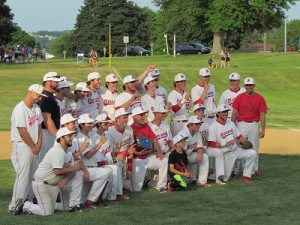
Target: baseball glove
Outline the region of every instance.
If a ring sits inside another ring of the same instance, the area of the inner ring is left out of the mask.
[[[251,142],[247,140],[246,140],[242,142],[240,142],[240,144],[241,148],[245,149],[249,149],[253,148],[253,146]]]

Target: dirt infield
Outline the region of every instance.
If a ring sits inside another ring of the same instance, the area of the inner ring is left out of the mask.
[[[296,147],[296,141],[300,136],[300,130],[295,130],[287,129],[289,130],[275,129],[267,129],[265,138],[261,139],[260,144],[260,153],[275,154],[283,154],[281,155],[290,154],[288,155],[295,154],[300,154],[300,149]],[[10,159],[11,152],[12,146],[10,140],[10,131],[2,131],[0,134],[0,141],[1,145],[0,150],[0,160]]]

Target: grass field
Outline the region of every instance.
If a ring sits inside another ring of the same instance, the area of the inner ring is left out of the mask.
[[[300,106],[299,94],[300,80],[300,54],[296,53],[251,53],[246,54],[233,54],[232,59],[231,68],[218,68],[212,70],[213,75],[210,80],[216,87],[218,98],[224,90],[228,88],[228,75],[232,72],[237,72],[241,74],[242,78],[249,76],[253,76],[257,82],[256,91],[262,94],[265,98],[270,109],[267,118],[267,123],[269,127],[290,128],[298,128],[300,124],[300,116],[299,112]],[[66,76],[75,82],[86,81],[88,73],[96,70],[104,76],[111,72],[108,67],[108,59],[101,58],[99,62],[101,66],[97,69],[92,68],[87,64],[77,64],[75,59],[54,59],[46,63],[14,64],[12,65],[0,64],[0,81],[1,85],[0,106],[0,130],[10,130],[10,116],[13,108],[24,96],[29,85],[35,83],[42,83],[42,78],[45,73],[51,71],[57,71],[58,73]],[[187,90],[190,90],[199,81],[198,74],[199,67],[207,66],[208,55],[194,55],[192,56],[177,56],[174,60],[173,56],[131,57],[127,57],[113,58],[113,62],[112,66],[123,77],[129,74],[136,76],[142,72],[149,64],[156,64],[160,70],[161,74],[161,83],[169,92],[173,88],[172,84],[175,75],[180,72],[186,74],[188,80],[187,85]],[[119,85],[121,89],[121,81]]]
[[[300,217],[299,190],[299,170],[300,156],[290,156],[260,155],[262,179],[256,181],[252,184],[246,184],[236,180],[229,182],[226,186],[214,185],[210,189],[192,187],[189,191],[160,194],[153,189],[147,189],[138,194],[129,193],[130,200],[109,208],[100,208],[84,212],[80,214],[73,214],[66,212],[57,213],[50,217],[41,217],[29,215],[24,215],[14,216],[6,212],[10,200],[14,177],[14,173],[10,161],[0,161],[1,172],[0,177],[0,224],[6,225],[27,224],[35,225],[86,224],[92,225],[105,224],[199,224],[233,224],[294,225],[299,224]]]
[[[27,224],[37,225],[67,224],[199,224],[268,224],[272,225],[299,224],[300,217],[299,170],[300,156],[288,156],[266,155],[262,154],[260,158],[260,172],[264,178],[249,185],[242,183],[238,180],[232,181],[224,186],[213,185],[210,189],[192,187],[189,191],[183,192],[160,194],[152,189],[147,189],[140,193],[128,193],[131,199],[116,206],[86,211],[80,214],[58,213],[50,217],[41,217],[26,215],[14,216],[6,212],[11,196],[15,173],[9,160],[0,161],[0,224],[6,225]],[[299,99],[300,69],[300,53],[257,53],[253,54],[232,54],[232,67],[223,69],[218,68],[212,70],[211,82],[215,85],[219,98],[222,91],[228,88],[228,75],[232,72],[239,72],[243,78],[250,75],[257,79],[256,91],[262,94],[266,99],[270,110],[267,116],[268,127],[289,128],[299,128],[300,122],[300,103]],[[5,65],[0,63],[0,81],[1,85],[0,106],[0,130],[10,130],[10,117],[12,109],[24,96],[29,85],[35,83],[41,83],[43,75],[49,71],[56,71],[60,74],[65,75],[75,82],[86,80],[88,73],[95,70],[86,64],[77,64],[74,59],[63,60],[55,59],[46,63]],[[187,86],[189,90],[198,82],[198,68],[207,66],[208,54],[196,56],[182,56],[175,58],[168,56],[113,58],[113,66],[123,78],[127,74],[137,75],[141,72],[150,64],[157,64],[161,72],[161,84],[170,92],[175,74],[182,72],[186,74],[188,79]],[[108,70],[108,60],[101,58],[98,70],[102,76],[114,71]]]

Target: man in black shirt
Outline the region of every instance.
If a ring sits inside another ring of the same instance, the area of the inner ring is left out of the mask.
[[[38,156],[38,162],[41,162],[45,155],[51,147],[53,147],[55,140],[56,133],[60,126],[60,109],[55,99],[54,94],[56,91],[60,81],[62,81],[59,75],[55,72],[49,72],[44,75],[43,80],[43,85],[44,89],[43,94],[47,95],[47,98],[43,98],[39,104],[41,109],[44,120],[42,124],[42,134],[43,132],[42,146],[40,152]]]

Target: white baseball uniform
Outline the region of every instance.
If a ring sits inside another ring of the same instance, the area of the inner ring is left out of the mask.
[[[129,156],[128,151],[129,147],[135,142],[134,137],[132,129],[130,126],[126,126],[124,130],[125,131],[119,131],[113,126],[114,127],[110,127],[106,133],[106,136],[108,140],[110,140],[112,147],[112,155],[113,157],[119,154],[124,154],[125,156]],[[127,169],[125,163],[123,162],[119,162],[116,164],[118,168],[117,176],[118,176],[117,180],[122,182],[118,182],[118,185],[117,190],[119,191],[123,189],[124,183],[124,178],[125,178],[124,174],[127,173]],[[131,185],[131,181],[128,188],[132,189]]]
[[[197,151],[200,149],[203,149],[202,139],[201,134],[200,132],[196,132],[193,136],[190,132],[187,126],[183,126],[185,127],[178,133],[181,134],[185,137],[187,136],[189,138],[186,140],[185,147],[186,153],[188,157],[188,161],[192,172],[192,181],[197,180],[198,185],[199,184],[203,184],[207,183],[207,179],[209,167],[209,161],[207,153],[203,153],[202,158],[200,163],[195,163],[195,160],[198,155]],[[198,175],[198,180],[197,177],[197,173]]]
[[[106,112],[110,119],[114,120],[115,105],[115,101],[117,97],[120,94],[117,91],[113,93],[109,90],[107,89],[105,93],[101,95],[101,96],[103,100],[103,106],[104,104],[103,110]]]
[[[155,94],[162,97],[165,103],[167,101],[168,95],[168,94],[165,88],[161,86],[157,86],[159,87],[155,90]]]
[[[201,96],[204,90],[204,87],[203,87],[198,84],[197,85],[193,87],[191,91],[191,95],[192,101],[194,105],[199,103],[204,105],[206,109],[205,110],[205,116],[204,121],[210,125],[211,123],[215,121],[216,117],[215,115],[216,107],[216,97],[215,86],[211,84],[208,84],[208,89],[206,97],[204,102],[202,101]]]
[[[94,146],[89,137],[80,132],[79,132],[76,137],[77,141],[78,139],[79,147],[83,145],[85,141],[89,140],[89,144],[87,147],[82,153],[82,159],[89,173],[90,177],[89,181],[84,183],[83,186],[82,200],[84,199],[83,197],[87,196],[87,200],[89,200],[93,202],[97,202],[99,198],[100,195],[104,189],[107,182],[111,180],[112,175],[110,169],[106,167],[98,167],[97,163],[94,157],[88,158],[87,159],[86,155]]]
[[[157,140],[160,147],[160,149],[161,153],[165,154],[165,157],[169,158],[167,152],[169,152],[169,147],[168,142],[171,141],[172,141],[172,135],[168,124],[164,121],[159,125],[161,126],[158,126],[153,123],[149,123],[149,125],[156,137],[156,141]]]
[[[115,109],[121,108],[122,104],[123,105],[131,99],[133,95],[127,92],[123,92],[117,96],[115,100]],[[137,107],[142,107],[140,98],[135,98],[137,99],[133,100],[131,104],[127,110],[128,112],[132,112],[133,109]],[[130,115],[129,114],[128,121],[128,125],[131,125],[133,122],[132,116]]]
[[[185,91],[183,94],[183,95],[175,90],[172,90],[168,96],[168,100],[166,100],[172,104],[171,117],[171,122],[170,127],[173,137],[181,130],[186,122],[187,122],[189,115],[190,101],[186,101],[185,104],[183,104],[181,108],[179,107],[178,103],[185,99],[186,93]]]
[[[219,101],[219,105],[222,104],[226,104],[231,110],[231,111],[228,111],[228,119],[230,120],[231,118],[232,110],[232,105],[236,97],[240,94],[245,92],[245,90],[244,88],[240,88],[236,91],[234,91],[229,88],[230,89],[225,90],[222,94]]]
[[[142,96],[141,101],[142,108],[145,110],[148,110],[148,114],[147,116],[148,122],[152,122],[154,118],[154,114],[153,111],[154,111],[156,106],[159,105],[165,105],[164,99],[160,96],[156,95],[155,96],[151,96],[148,94],[144,94],[146,95]]]
[[[220,175],[224,175],[224,179],[226,182],[229,178],[233,169],[235,161],[238,159],[245,161],[245,164],[243,174],[245,176],[251,178],[252,172],[254,166],[256,155],[255,151],[251,149],[247,150],[243,150],[243,149],[237,146],[236,142],[232,145],[228,147],[220,148],[216,148],[216,142],[223,144],[227,143],[228,141],[240,139],[242,136],[240,132],[232,121],[227,120],[225,124],[218,122],[220,121],[215,121],[209,128],[209,139],[210,146],[207,151],[210,157],[216,157],[216,177],[219,177]]]
[[[37,199],[38,205],[28,201],[26,201],[22,210],[31,214],[45,216],[53,214],[57,197],[60,191],[57,185],[64,176],[59,176],[54,173],[53,169],[57,168],[58,169],[70,167],[74,164],[73,156],[62,148],[60,144],[55,143],[53,147],[48,151],[43,159],[34,175],[32,183],[32,187],[35,195]],[[69,206],[70,208],[75,206],[79,207],[82,187],[83,177],[82,171],[77,171],[74,177],[70,179],[65,187],[62,192],[62,196],[66,195],[70,195]]]
[[[56,97],[55,98],[55,99],[60,109],[60,116],[62,116],[67,112],[65,99],[62,99],[62,100]]]
[[[28,108],[22,100],[21,102],[16,105],[12,113],[11,120],[11,139],[13,147],[11,158],[12,163],[14,168],[16,172],[16,179],[14,185],[13,194],[11,202],[9,206],[9,210],[12,210],[15,206],[17,199],[21,199],[32,198],[27,194],[31,194],[31,180],[37,166],[35,160],[35,156],[32,152],[30,147],[24,142],[19,133],[18,128],[26,128],[32,141],[36,144],[38,140],[39,128],[43,120],[41,110],[39,106],[35,104],[33,105],[32,110]]]
[[[81,107],[80,114],[84,114],[86,113],[88,114],[94,119],[102,112],[101,107],[101,98],[99,95],[98,91],[95,91],[91,90],[91,92],[87,93],[89,94],[82,99],[81,100]]]
[[[82,106],[82,102],[81,100],[75,101],[73,100],[75,99],[69,98],[65,98],[66,108],[66,112],[72,114],[73,117],[77,118],[79,117]]]
[[[109,139],[106,140],[106,141],[100,148],[94,156],[94,158],[97,163],[102,161],[106,161],[109,163],[104,166],[105,167],[109,167],[112,171],[112,181],[108,184],[106,189],[108,190],[108,200],[116,200],[116,195],[122,195],[123,193],[123,189],[119,187],[121,186],[118,184],[122,182],[122,180],[118,175],[118,169],[117,165],[114,164],[112,157],[112,145]],[[91,142],[92,146],[95,146],[100,140],[101,136],[96,132],[91,135]],[[119,178],[120,180],[117,179]]]

